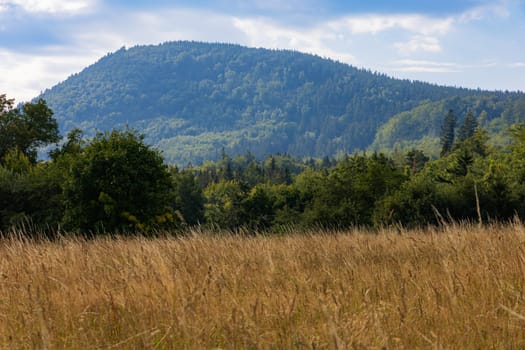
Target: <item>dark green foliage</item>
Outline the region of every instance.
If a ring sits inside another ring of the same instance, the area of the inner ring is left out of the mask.
[[[68,159],[73,158],[81,154],[85,143],[82,139],[82,131],[79,129],[73,129],[68,133],[67,140],[61,147],[53,150],[49,152],[50,157],[55,161],[62,161],[66,158]]]
[[[411,174],[415,174],[423,169],[424,165],[429,161],[429,157],[426,156],[423,151],[414,149],[412,149],[412,150],[408,152],[406,156],[405,165],[409,170]]]
[[[504,221],[512,219],[517,215],[521,218],[525,218],[525,211],[523,211],[523,203],[519,197],[519,192],[512,188],[515,185],[507,179],[510,172],[509,166],[502,163],[503,159],[498,159],[501,155],[495,154],[488,158],[483,159],[482,173],[478,182],[478,188],[480,199],[482,213],[485,219]]]
[[[439,155],[444,156],[450,152],[454,143],[455,134],[456,118],[453,111],[449,110],[446,116],[443,121],[441,128],[440,137],[441,153]]]
[[[377,225],[385,225],[401,223],[406,226],[410,226],[414,227],[432,224],[437,224],[436,215],[432,206],[437,204],[436,184],[428,175],[418,174],[408,181],[402,184],[397,191],[385,197],[379,202],[375,209],[374,216],[374,223]]]
[[[53,112],[47,106],[46,102],[41,99],[34,103],[29,103],[25,104],[20,108],[13,108],[14,101],[6,99],[6,95],[0,95],[0,160],[2,160],[10,150],[16,148],[26,156],[32,163],[36,163],[37,149],[42,146],[52,143],[56,143],[60,140],[57,121],[53,117]]]
[[[515,155],[507,155],[489,150],[486,144],[488,138],[486,132],[482,130],[477,130],[474,135],[458,145],[448,154],[439,160],[428,162],[422,171],[411,177],[409,181],[403,184],[397,192],[385,198],[377,209],[376,216],[377,223],[393,223],[398,222],[408,226],[416,226],[432,224],[438,224],[452,220],[459,220],[478,221],[476,192],[479,200],[481,219],[485,222],[492,220],[506,221],[512,219],[521,206],[519,200],[519,190],[513,189],[513,184],[520,181],[509,180],[508,176],[513,173],[507,166],[508,161],[503,158],[518,159]]]
[[[271,197],[269,192],[271,187],[264,185],[258,185],[253,188],[246,196],[242,203],[243,212],[244,216],[243,221],[243,225],[253,229],[267,229],[271,227],[274,222],[274,199]]]
[[[472,111],[472,110],[469,109],[465,118],[457,133],[457,138],[458,142],[462,142],[473,136],[478,126],[477,120],[476,119]]]
[[[511,190],[519,204],[517,211],[520,217],[525,217],[525,123],[514,127],[511,131],[513,142],[510,148],[511,152],[504,158],[492,166],[497,170],[498,178],[504,177],[507,181],[503,181],[511,188]]]
[[[413,115],[416,108],[434,109],[434,104],[448,105],[431,115],[424,113],[389,132],[390,140],[420,140],[425,137],[438,137],[442,115],[451,107],[461,115],[465,112],[459,105],[472,106],[477,115],[486,110],[491,120],[506,112],[509,120],[515,119],[516,111],[525,110],[513,102],[525,97],[517,93],[489,93],[475,90],[461,89],[395,79],[315,56],[295,52],[248,48],[235,45],[186,42],[171,42],[156,46],[140,46],[120,50],[101,59],[96,63],[42,94],[54,110],[64,131],[78,127],[91,134],[92,130],[109,130],[128,126],[144,132],[147,142],[162,150],[168,162],[184,166],[189,163],[201,164],[210,159],[220,159],[221,147],[231,154],[243,154],[248,150],[260,159],[270,154],[285,153],[300,157],[329,157],[366,149],[378,138],[377,133],[392,117],[404,112]],[[422,149],[428,154],[439,153],[439,146],[433,145]],[[439,121],[432,120],[434,114],[439,115]]]
[[[298,185],[294,184],[290,185],[281,184],[279,185],[271,185],[268,190],[270,192],[273,203],[273,227],[296,225],[294,226],[298,226],[302,224],[301,217],[305,209],[305,205],[311,201],[311,197],[300,190]]]
[[[195,176],[191,170],[178,171],[177,169],[172,170],[172,175],[174,186],[174,207],[179,215],[184,224],[192,226],[197,224],[204,223],[204,200],[203,191]]]
[[[468,150],[464,148],[461,148],[453,154],[451,166],[446,170],[454,176],[465,176],[468,174],[470,166],[473,164],[474,160],[472,153]]]
[[[40,232],[56,232],[64,210],[62,194],[62,184],[64,180],[64,175],[54,164],[46,164],[30,165],[26,157],[28,167],[13,169],[0,166],[0,230],[6,230],[12,227],[24,228],[27,233]]]
[[[220,160],[215,163],[209,161],[196,169],[197,176],[199,184],[204,187],[208,186],[212,182],[218,182],[219,180],[228,181],[236,180],[245,184],[250,188],[255,186],[260,183],[266,183],[279,184],[283,183],[290,184],[293,176],[298,174],[306,165],[305,163],[287,155],[277,154],[269,156],[259,162],[250,152],[242,156],[238,156],[233,159],[227,155],[223,155]]]
[[[457,145],[457,148],[464,149],[473,154],[483,157],[487,156],[491,152],[488,143],[489,139],[488,132],[483,129],[477,129],[473,134],[473,135]]]
[[[383,197],[396,191],[404,180],[402,172],[393,165],[392,161],[381,154],[374,154],[370,157],[356,154],[341,161],[332,169],[327,177],[321,181],[320,187],[315,193],[311,204],[305,208],[306,222],[310,225],[345,227],[356,225],[372,225],[374,208]]]
[[[170,204],[173,196],[173,187],[168,169],[159,153],[143,143],[143,139],[130,131],[114,131],[110,133],[100,133],[78,154],[71,161],[71,171],[64,192],[66,208],[64,222],[67,227],[79,229],[83,231],[110,231],[147,230],[161,224],[171,224],[174,219]]]
[[[205,212],[206,222],[210,225],[214,227],[229,229],[233,229],[243,226],[243,218],[245,217],[243,205],[243,201],[246,197],[247,190],[247,186],[237,181],[221,181],[217,183],[212,183],[206,188],[205,193],[206,202],[205,206],[206,210]]]

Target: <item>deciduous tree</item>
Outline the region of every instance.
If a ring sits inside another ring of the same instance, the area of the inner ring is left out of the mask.
[[[64,221],[67,226],[85,231],[115,231],[146,230],[161,224],[168,224],[174,221],[172,206],[173,186],[168,169],[158,151],[151,148],[143,142],[143,138],[132,131],[127,130],[108,133],[99,133],[75,158],[71,166],[71,174],[65,186],[65,199],[66,209]]]
[[[42,99],[34,103],[26,103],[20,108],[13,108],[14,100],[7,99],[5,95],[0,95],[0,159],[3,159],[9,151],[16,148],[25,155],[26,155],[31,162],[36,162],[37,154],[37,149],[48,144],[58,142],[60,138],[57,121],[54,119],[52,110],[48,108],[46,102]]]

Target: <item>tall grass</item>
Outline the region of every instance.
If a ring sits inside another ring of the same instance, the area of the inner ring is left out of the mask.
[[[180,238],[63,239],[55,242],[7,238],[0,241],[0,348],[132,349],[139,348],[311,349],[420,348],[525,348],[525,230],[520,224],[482,228],[465,225],[425,231],[385,231],[375,234],[352,232],[299,233],[283,236],[220,236],[199,232]]]

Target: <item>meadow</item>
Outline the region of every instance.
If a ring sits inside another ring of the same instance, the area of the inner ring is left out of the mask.
[[[129,349],[142,348],[175,349],[391,349],[435,348],[470,349],[490,348],[504,349],[525,347],[525,227],[519,223],[481,227],[470,225],[456,225],[420,230],[386,229],[378,232],[356,231],[290,232],[278,236],[220,234],[197,230],[180,237],[140,238],[63,238],[56,241],[31,240],[15,235],[0,240],[0,348],[9,349],[45,348],[92,349]]]

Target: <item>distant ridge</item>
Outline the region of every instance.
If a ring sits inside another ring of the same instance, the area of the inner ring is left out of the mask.
[[[145,134],[148,142],[161,149],[167,161],[183,165],[217,158],[222,148],[231,154],[250,152],[258,156],[274,153],[287,153],[300,157],[332,156],[367,149],[389,150],[395,147],[401,150],[420,145],[429,153],[435,153],[440,120],[449,108],[456,110],[460,121],[466,109],[472,108],[492,134],[501,136],[508,126],[525,119],[525,96],[521,93],[492,92],[440,86],[427,83],[396,79],[316,56],[293,51],[250,48],[229,44],[178,41],[119,50],[103,57],[99,61],[41,94],[54,111],[63,132],[79,126],[88,135],[94,132],[129,126]]]

